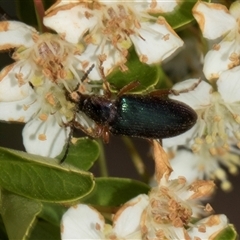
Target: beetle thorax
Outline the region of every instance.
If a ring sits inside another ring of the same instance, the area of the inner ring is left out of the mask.
[[[105,98],[105,97],[94,96],[90,96],[84,100],[80,110],[84,112],[86,115],[92,119],[97,123],[103,125],[108,125],[108,123],[112,121],[116,114],[116,108],[114,104],[111,100]]]

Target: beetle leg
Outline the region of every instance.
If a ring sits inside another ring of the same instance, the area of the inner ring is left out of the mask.
[[[92,137],[93,138],[98,138],[102,136],[103,132],[103,127],[99,126],[96,127],[95,131],[92,131],[92,128],[90,131],[90,129],[88,130],[79,123],[75,121],[73,123],[73,127],[79,129],[85,133],[86,134]]]
[[[68,155],[70,144],[71,139],[73,135],[73,128],[71,125],[70,128],[71,129],[67,140],[66,147],[66,151],[65,151],[63,156],[62,156],[60,160],[60,164],[62,164],[66,159]],[[69,125],[65,124],[66,127]]]
[[[107,143],[105,144],[109,143],[109,128],[108,127],[104,127],[103,129],[102,136],[104,143]]]
[[[170,94],[176,95],[176,96],[181,94],[182,93],[186,93],[192,91],[196,88],[197,88],[200,83],[203,80],[199,79],[198,81],[188,88],[183,89],[179,90],[169,89],[161,89],[150,92],[149,95],[154,96],[165,97],[163,96],[167,97]]]
[[[192,91],[197,88],[201,81],[202,81],[200,77],[199,80],[191,86],[188,88],[180,90],[175,90],[173,89],[169,90],[169,93],[174,95],[178,95],[182,93],[186,93]]]
[[[149,93],[150,96],[165,97],[167,97],[171,92],[171,90],[167,89],[158,89],[160,90],[155,90]]]
[[[82,131],[86,134],[94,138],[99,138],[97,137],[103,136],[104,140],[105,143],[108,143],[109,138],[108,138],[104,136],[106,133],[104,127],[98,126],[96,128],[96,132],[94,133],[91,131],[89,131],[85,128],[79,123],[73,120],[67,123],[63,123],[64,127],[70,127],[71,129],[71,130],[68,137],[67,141],[66,150],[64,154],[61,158],[60,160],[60,164],[61,164],[66,160],[69,150],[70,142],[73,135],[73,132],[74,128],[80,129]],[[105,141],[106,138],[106,142]]]
[[[136,81],[131,82],[125,86],[118,92],[118,96],[121,96],[126,93],[132,90],[140,85],[140,82],[136,80]]]

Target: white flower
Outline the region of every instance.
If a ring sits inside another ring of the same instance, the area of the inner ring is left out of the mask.
[[[204,207],[201,202],[205,200],[212,195],[215,185],[213,181],[195,180],[194,175],[188,174],[192,178],[190,181],[183,176],[178,175],[179,172],[171,171],[173,170],[169,162],[168,156],[157,141],[153,141],[153,149],[155,164],[155,176],[158,186],[153,188],[149,194],[149,203],[142,216],[141,226],[143,237],[143,239],[190,239],[198,239],[198,235],[201,236],[201,232],[205,231],[206,236],[213,236],[213,231],[216,234],[224,228],[226,227],[226,224],[219,224],[219,221],[212,221],[211,227],[215,224],[216,228],[207,229],[209,222],[207,219],[200,219],[204,216],[212,212],[212,208],[208,203]],[[193,171],[190,167],[184,165],[185,162],[179,161],[185,167],[186,171]],[[196,220],[203,221],[207,225],[196,223]],[[195,229],[197,227],[200,233],[196,233],[197,231],[191,231],[191,229]],[[192,166],[194,164],[187,163]],[[177,175],[177,179],[173,178]]]
[[[213,91],[211,85],[203,81],[194,89],[176,96],[172,94],[169,97],[183,102],[187,104],[195,110],[198,116],[197,124],[192,131],[192,136],[188,136],[188,138],[194,140],[192,148],[194,152],[199,152],[203,142],[206,143],[211,154],[214,155],[220,148],[227,149],[229,145],[229,140],[233,144],[240,146],[240,104],[239,106],[240,97],[239,93],[240,87],[239,74],[240,76],[240,67],[235,67],[233,69],[223,72],[217,82],[217,91]],[[172,89],[178,90],[188,88],[198,81],[197,79],[190,79],[175,85]],[[167,146],[170,147],[170,140],[172,143],[174,139],[170,139],[169,142],[165,141]]]
[[[232,68],[240,64],[239,60],[240,52],[240,34],[239,30],[240,24],[239,18],[240,12],[240,2],[238,1],[233,3],[228,11],[225,6],[220,4],[210,3],[198,1],[193,9],[193,14],[199,24],[204,36],[205,37],[211,40],[217,40],[217,43],[213,45],[212,49],[207,53],[204,62],[204,66],[203,71],[207,79],[209,80],[218,78],[220,74],[224,71]],[[218,37],[222,39],[219,43]]]
[[[219,217],[214,215],[207,218],[203,219],[198,222],[192,223],[193,218],[198,218],[210,213],[212,209],[208,203],[205,207],[200,203],[213,193],[214,187],[214,183],[210,181],[196,181],[191,184],[187,183],[183,176],[173,180],[167,180],[164,176],[161,180],[158,187],[153,188],[149,195],[149,205],[144,211],[142,217],[141,226],[143,235],[143,239],[193,239],[190,237],[199,237],[203,234],[200,230],[205,231],[205,236],[212,236],[213,233],[217,234],[220,231],[227,226],[226,218],[224,215],[220,220],[224,219],[222,222],[216,221],[210,226],[215,226],[215,228],[207,228],[209,225],[210,219],[218,219]],[[201,225],[202,229],[199,229]]]
[[[217,235],[218,234],[227,227],[228,227],[228,220],[226,216],[222,214],[220,215],[213,215],[203,219],[195,223],[194,226],[190,227],[188,230],[188,234],[191,238],[192,239],[210,239],[208,240],[214,239]]]
[[[179,176],[184,176],[188,182],[192,182],[198,179],[205,179],[209,180],[210,179],[220,181],[221,187],[224,191],[228,191],[232,189],[232,185],[227,176],[226,170],[221,166],[223,166],[232,174],[238,174],[238,168],[240,164],[239,152],[235,152],[233,148],[231,152],[225,151],[220,153],[216,156],[212,156],[207,150],[203,149],[198,153],[193,153],[189,151],[183,149],[175,152],[175,155],[170,161],[171,166],[174,170],[171,175],[171,179],[174,179]]]
[[[225,190],[231,189],[231,185],[226,176],[226,171],[222,169],[222,165],[226,167],[231,174],[236,174],[240,165],[240,160],[238,156],[239,150],[233,148],[233,146],[240,147],[240,97],[239,93],[240,89],[240,66],[224,72],[223,72],[216,83],[217,87],[217,91],[213,91],[211,85],[203,81],[193,90],[186,93],[182,93],[178,96],[172,95],[169,97],[184,102],[193,108],[196,112],[198,116],[198,120],[195,126],[189,131],[183,134],[173,138],[163,140],[163,146],[167,148],[179,145],[184,145],[192,149],[194,154],[186,151],[176,152],[176,156],[171,164],[177,175],[181,175],[185,176],[191,180],[196,179],[217,179],[221,181],[221,187]],[[191,79],[175,85],[173,89],[178,90],[188,88],[198,81],[197,79]],[[182,163],[180,167],[178,163]]]
[[[208,214],[212,211],[211,205],[202,206],[200,201],[206,198],[212,191],[214,187],[213,182],[207,181],[197,181],[190,185],[182,178],[175,180],[167,181],[164,176],[161,181],[159,186],[153,189],[148,196],[143,194],[138,196],[124,204],[113,217],[113,222],[112,226],[105,223],[104,217],[95,209],[85,204],[79,204],[70,208],[63,216],[61,227],[61,239],[126,239],[155,239],[155,237],[162,239],[190,239],[190,237],[197,237],[204,236],[208,239],[215,234],[217,234],[227,226],[227,218],[223,215],[213,215],[194,223],[191,222],[193,217],[197,217]]]
[[[172,10],[176,4],[175,0],[173,3],[168,2],[163,5],[157,1],[94,1],[90,2],[74,1],[69,1],[63,0],[58,2],[49,9],[44,19],[44,25],[53,29],[69,42],[78,43],[84,38],[84,42],[87,46],[85,52],[78,58],[85,62],[98,64],[100,58],[106,59],[103,64],[104,72],[106,76],[115,66],[119,66],[122,70],[126,70],[125,64],[127,60],[128,49],[134,44],[135,49],[141,61],[148,64],[159,63],[168,57],[180,47],[183,43],[166,21],[161,17],[156,18],[150,15],[149,12],[163,11],[166,10],[166,4]],[[88,76],[92,79],[100,79],[101,75],[96,67]]]
[[[63,216],[62,220],[61,233],[61,238],[64,239],[141,239],[140,223],[141,217],[143,211],[146,207],[148,203],[148,199],[147,195],[142,194],[129,201],[123,205],[113,217],[113,225],[106,224],[103,216],[96,210],[88,205],[80,204],[70,208]]]
[[[83,64],[75,57],[80,54],[81,49],[78,45],[74,45],[62,40],[59,36],[52,34],[38,34],[36,30],[22,23],[13,21],[0,22],[0,50],[16,48],[13,55],[14,63],[4,68],[0,73],[0,119],[6,121],[14,121],[27,123],[23,131],[23,139],[26,150],[30,153],[37,154],[44,156],[54,157],[61,153],[64,145],[68,139],[70,128],[63,125],[74,119],[75,115],[75,105],[67,99],[67,93],[74,90],[79,83],[81,90],[86,89],[80,79],[83,74]]]

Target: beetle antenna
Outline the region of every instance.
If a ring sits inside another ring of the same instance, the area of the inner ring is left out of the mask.
[[[80,82],[83,82],[86,78],[87,80],[87,78],[89,74],[92,70],[94,68],[95,64],[92,64],[90,68],[86,71],[82,77],[81,76]],[[79,87],[80,83],[78,83],[76,87],[73,91],[74,92],[76,92]]]
[[[96,64],[92,64],[90,68],[86,71],[80,80],[80,81],[84,81],[88,76],[90,72],[91,72],[95,65]]]

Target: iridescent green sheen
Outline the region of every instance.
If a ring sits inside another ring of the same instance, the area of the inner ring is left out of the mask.
[[[197,119],[197,115],[190,107],[183,103],[175,100],[156,97],[157,96],[145,95],[123,95],[116,100],[115,105],[117,110],[114,118],[109,124],[109,129],[111,133],[116,134],[148,138],[154,138],[159,139],[171,137],[181,134],[190,129],[195,123]]]

